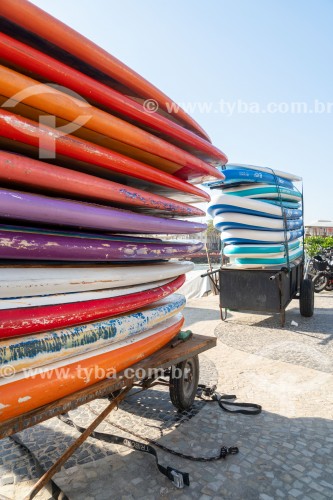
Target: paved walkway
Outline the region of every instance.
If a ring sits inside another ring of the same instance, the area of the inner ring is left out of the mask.
[[[276,318],[247,314],[233,313],[224,324],[219,318],[218,297],[209,297],[190,301],[185,312],[188,326],[196,333],[211,335],[216,334],[219,340],[216,348],[202,355],[203,379],[218,379],[218,388],[220,392],[237,394],[239,400],[258,403],[263,406],[263,414],[255,416],[232,415],[222,412],[215,403],[203,405],[199,402],[188,415],[178,416],[169,405],[167,396],[149,391],[143,399],[127,405],[118,415],[130,425],[135,418],[138,432],[158,439],[168,446],[186,453],[208,457],[217,453],[220,446],[238,445],[240,453],[223,460],[206,463],[187,461],[158,450],[160,462],[190,473],[191,486],[179,491],[157,472],[153,459],[136,452],[91,441],[88,445],[101,459],[92,461],[90,448],[75,458],[75,464],[63,470],[55,476],[55,480],[71,499],[103,500],[110,499],[202,499],[253,499],[266,500],[283,498],[324,500],[333,498],[333,320],[333,294],[327,293],[316,296],[316,316],[311,319],[300,318],[295,301],[288,307],[286,329],[281,329]],[[0,451],[2,485],[0,492],[10,498],[22,499],[30,484],[24,474],[33,473],[33,466],[27,467],[27,457],[8,440],[2,440]],[[42,425],[47,441],[30,434],[31,443],[35,443],[35,452],[44,463],[58,454],[76,433],[60,422],[56,428],[50,421]],[[72,417],[84,424],[92,417],[92,408],[86,408]],[[112,427],[112,419],[100,428],[117,434],[122,432]],[[12,461],[16,456],[21,464],[21,475],[17,468],[13,474]]]

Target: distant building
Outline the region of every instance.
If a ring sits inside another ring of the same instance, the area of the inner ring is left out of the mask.
[[[306,235],[309,236],[333,236],[333,221],[329,220],[319,220],[311,224],[305,226]]]

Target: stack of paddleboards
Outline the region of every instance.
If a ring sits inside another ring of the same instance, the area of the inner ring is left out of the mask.
[[[301,181],[300,177],[287,173],[256,166],[228,164],[224,169],[225,181],[210,182],[209,187],[217,192],[209,205],[208,212],[214,219],[214,225],[221,233],[224,255],[229,258],[231,264],[243,268],[277,266],[283,266],[301,257],[303,252],[302,243],[303,229],[302,206],[302,195],[295,183]]]
[[[164,239],[156,235],[195,234],[204,230],[206,225],[189,219],[206,215],[194,204],[209,200],[209,195],[195,184],[225,178],[217,167],[227,163],[227,157],[212,144],[200,126],[158,89],[95,44],[25,0],[2,0],[0,7],[0,105],[0,421],[4,421],[65,396],[128,367],[162,347],[179,332],[183,323],[184,296],[176,293],[193,267],[191,263],[178,261],[202,250],[202,242]]]

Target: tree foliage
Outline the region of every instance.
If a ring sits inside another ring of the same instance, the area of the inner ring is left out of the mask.
[[[214,226],[213,221],[213,219],[211,219],[207,221],[207,234],[214,233],[218,233],[218,232]]]
[[[323,248],[333,248],[333,237],[331,236],[310,236],[305,238],[305,249],[308,255],[311,257],[315,256],[315,255],[320,253]]]

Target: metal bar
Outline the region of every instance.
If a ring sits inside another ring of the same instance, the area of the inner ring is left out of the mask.
[[[213,275],[217,273],[219,273],[220,269],[215,269],[217,270],[208,271],[205,273],[201,275],[200,276],[200,277],[204,277]]]
[[[62,466],[69,458],[83,443],[99,425],[118,404],[124,398],[131,388],[131,386],[125,388],[119,396],[114,399],[93,422],[89,426],[80,436],[52,466],[37,482],[32,490],[28,495],[25,500],[29,500],[33,499],[42,488],[48,483],[55,473],[59,471]]]
[[[223,309],[221,305],[220,306],[220,317],[222,321],[226,321],[227,317],[227,310],[225,307],[225,313],[223,316]]]
[[[281,308],[280,313],[280,326],[283,328],[285,325],[285,316],[286,312],[285,308]]]
[[[201,278],[208,277],[211,283],[213,289],[214,295],[217,295],[218,294],[220,290],[219,283],[219,269],[215,270],[212,270],[200,275]]]
[[[217,295],[219,291],[216,287],[216,284],[213,279],[211,274],[213,271],[212,267],[208,250],[207,243],[205,246],[207,257],[207,259],[209,267],[209,278],[212,285],[214,295]]]

